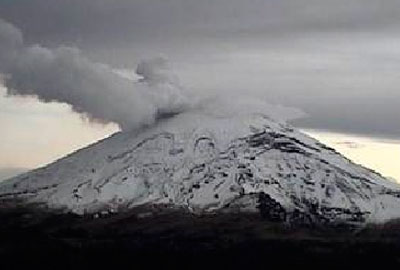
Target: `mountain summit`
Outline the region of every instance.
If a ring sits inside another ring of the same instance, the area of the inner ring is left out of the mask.
[[[18,198],[33,202],[45,203],[52,208],[65,208],[79,214],[94,213],[107,211],[112,212],[144,205],[157,205],[183,208],[195,213],[205,213],[222,211],[233,212],[259,212],[267,218],[287,222],[349,223],[354,224],[377,223],[400,217],[400,187],[376,173],[353,163],[335,151],[280,121],[275,121],[263,114],[250,114],[223,116],[200,114],[194,112],[163,119],[158,124],[141,131],[121,132],[44,167],[9,180],[0,185],[0,199]]]

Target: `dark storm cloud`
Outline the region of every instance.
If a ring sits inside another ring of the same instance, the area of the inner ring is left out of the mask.
[[[2,0],[0,4],[0,16],[13,23],[23,30],[27,43],[37,43],[56,47],[60,45],[76,46],[82,49],[89,58],[131,68],[139,56],[162,52],[180,61],[183,80],[190,81],[193,86],[203,86],[208,89],[199,91],[221,91],[225,88],[235,92],[253,92],[276,102],[300,107],[311,116],[296,123],[301,127],[315,128],[400,138],[398,121],[400,97],[397,87],[400,83],[398,72],[400,68],[400,0],[372,0],[217,0],[52,0]],[[253,58],[248,59],[247,55],[257,55]]]

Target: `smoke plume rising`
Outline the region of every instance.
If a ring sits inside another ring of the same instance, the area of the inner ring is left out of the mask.
[[[202,97],[189,96],[180,85],[178,78],[171,70],[167,60],[161,57],[141,62],[137,67],[135,74],[141,78],[136,81],[125,74],[107,65],[94,62],[83,55],[77,48],[69,47],[60,47],[51,49],[38,45],[25,45],[20,29],[0,19],[0,75],[3,74],[3,81],[9,95],[34,96],[43,102],[57,102],[69,104],[74,111],[85,115],[90,119],[96,121],[117,123],[124,130],[136,129],[152,124],[158,119],[187,111],[194,111],[216,116],[255,113],[264,113],[277,120],[286,121],[303,115],[299,110],[277,106],[273,106],[258,98],[252,98],[247,94],[230,93],[228,96],[215,94],[214,96]]]
[[[0,73],[5,74],[4,83],[10,95],[32,95],[44,102],[50,102],[55,101],[69,104],[75,112],[84,114],[93,120],[118,123],[123,130],[132,129],[151,124],[159,117],[165,114],[179,113],[189,105],[189,99],[185,97],[177,79],[170,70],[167,61],[161,57],[140,63],[137,69],[137,74],[143,78],[136,82],[120,75],[109,66],[91,61],[76,48],[68,47],[60,47],[53,49],[46,48],[39,45],[25,45],[20,29],[0,19]]]

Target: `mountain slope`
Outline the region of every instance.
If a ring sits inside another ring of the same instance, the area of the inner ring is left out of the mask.
[[[261,114],[250,114],[222,117],[192,113],[187,113],[166,119],[155,126],[137,133],[133,132],[118,133],[109,138],[68,156],[48,166],[14,178],[0,185],[0,198],[23,198],[31,202],[45,202],[51,207],[65,207],[77,213],[94,213],[100,211],[116,211],[120,208],[132,207],[147,204],[167,205],[183,207],[197,213],[217,211],[259,211],[270,219],[291,222],[353,223],[380,222],[400,217],[400,187],[372,171],[355,164],[317,141],[295,130],[288,125],[271,119]]]

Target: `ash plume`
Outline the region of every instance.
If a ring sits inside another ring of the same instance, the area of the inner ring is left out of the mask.
[[[139,63],[135,72],[139,80],[135,79],[124,71],[117,70],[105,64],[97,63],[85,57],[79,49],[72,47],[47,48],[40,45],[26,45],[20,30],[11,24],[0,19],[0,77],[7,90],[7,94],[13,96],[33,96],[44,102],[57,102],[69,104],[74,112],[87,116],[90,120],[106,123],[110,122],[117,123],[122,130],[134,130],[153,124],[156,120],[187,112],[210,114],[218,117],[254,113],[262,113],[280,121],[286,121],[305,116],[302,112],[296,109],[272,105],[262,99],[251,97],[245,90],[243,94],[231,92],[228,96],[216,93],[211,96],[191,95],[180,85],[178,77],[173,73],[166,59],[161,57],[143,61]]]
[[[111,67],[104,64],[93,62],[83,55],[79,49],[71,47],[60,47],[52,49],[37,45],[28,45],[24,43],[23,36],[20,30],[11,24],[0,19],[0,73],[5,75],[3,80],[9,95],[36,96],[41,102],[59,102],[69,104],[74,111],[83,114],[96,121],[118,123],[122,130],[136,129],[153,123],[157,118],[167,114],[173,114],[181,112],[189,106],[189,100],[184,94],[178,80],[169,69],[168,63],[163,57],[141,62],[138,66],[136,73],[142,77],[139,81],[134,81],[122,76]]]

